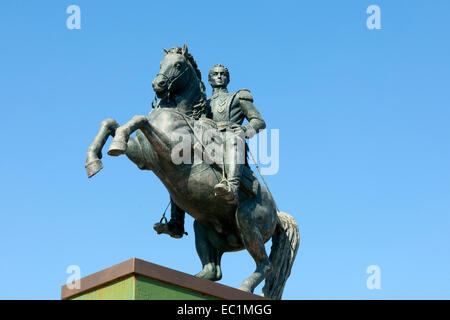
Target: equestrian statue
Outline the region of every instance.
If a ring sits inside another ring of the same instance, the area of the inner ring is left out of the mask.
[[[233,93],[226,91],[230,76],[227,68],[220,64],[215,65],[209,72],[209,82],[213,88],[213,96],[208,100],[197,64],[186,45],[164,50],[164,57],[160,64],[160,71],[151,83],[159,100],[149,114],[135,116],[122,127],[113,119],[109,118],[102,121],[98,132],[88,149],[85,168],[89,179],[103,168],[101,161],[103,148],[109,136],[114,137],[107,152],[111,157],[124,154],[142,170],[152,170],[169,192],[171,201],[171,222],[155,224],[154,228],[159,233],[165,233],[180,239],[184,233],[184,214],[188,212],[194,219],[195,244],[203,269],[195,276],[217,282],[222,278],[221,259],[223,253],[246,249],[255,261],[257,269],[243,281],[240,289],[251,293],[264,279],[263,296],[273,299],[280,299],[295,259],[299,244],[299,233],[297,225],[292,216],[279,211],[271,194],[259,181],[249,166],[246,158],[247,148],[244,138],[250,138],[265,127],[265,123],[255,106],[250,91],[244,89]],[[188,152],[182,151],[192,160],[179,163],[173,159],[174,150],[180,142],[172,137],[175,132],[186,132],[191,142]],[[220,145],[220,161],[211,161],[207,149],[214,145]],[[214,139],[205,139],[197,129],[217,131]],[[270,257],[266,252],[264,244],[272,238]],[[199,152],[205,155],[205,161],[196,161]],[[242,127],[244,119],[249,121]]]

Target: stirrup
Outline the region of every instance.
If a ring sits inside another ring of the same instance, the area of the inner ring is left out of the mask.
[[[171,237],[176,238],[178,239],[183,237],[183,235],[188,235],[188,233],[186,232],[184,232],[184,230],[179,233],[177,233],[170,229],[168,223],[164,223],[160,222],[159,223],[155,223],[153,227],[155,231],[156,231],[158,235],[163,233],[166,234],[170,235]]]
[[[215,196],[218,197],[222,198],[227,201],[234,203],[238,203],[239,200],[238,197],[237,191],[233,192],[232,188],[227,180],[223,179],[219,184],[215,185],[214,189],[215,193]]]
[[[230,185],[226,179],[224,179],[217,184],[214,187],[215,196],[223,196],[229,194],[231,191]]]

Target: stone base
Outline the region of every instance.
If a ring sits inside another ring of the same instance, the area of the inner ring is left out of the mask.
[[[65,284],[61,289],[61,298],[64,300],[257,300],[266,298],[223,285],[204,279],[197,278],[191,275],[154,264],[135,258],[126,261],[83,278],[80,281],[80,289],[70,289]]]

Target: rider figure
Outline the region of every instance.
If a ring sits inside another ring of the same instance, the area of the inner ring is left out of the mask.
[[[213,89],[213,94],[208,100],[212,119],[217,123],[218,128],[222,133],[223,141],[225,142],[224,157],[227,178],[223,180],[214,187],[215,195],[237,204],[239,200],[238,194],[243,166],[245,165],[245,138],[251,138],[258,132],[264,129],[266,125],[263,119],[253,103],[253,98],[249,90],[243,89],[233,93],[228,93],[227,86],[230,80],[229,70],[221,64],[217,64],[209,70],[208,80]],[[249,120],[246,125],[242,126],[244,119]]]
[[[238,204],[239,199],[238,194],[243,167],[245,164],[245,138],[250,138],[266,127],[265,122],[256,108],[253,103],[253,98],[249,90],[243,89],[233,93],[228,92],[227,87],[230,80],[229,70],[221,64],[216,64],[210,70],[208,76],[208,80],[213,89],[213,95],[208,99],[209,113],[207,116],[213,119],[217,124],[219,131],[221,132],[224,145],[224,159],[226,178],[219,182],[214,188],[215,195],[226,200],[231,204]],[[184,220],[185,212],[174,203],[171,198],[171,220],[167,223],[159,223],[155,224],[154,229],[159,233],[165,233],[175,238],[181,238],[184,233]],[[242,126],[244,119],[248,120],[247,124]]]

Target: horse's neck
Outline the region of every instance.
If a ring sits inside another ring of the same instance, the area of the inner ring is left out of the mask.
[[[199,102],[200,96],[201,94],[199,82],[195,79],[192,79],[186,87],[181,93],[174,97],[177,109],[179,111],[185,114],[189,114],[192,110],[192,107]]]
[[[184,134],[185,130],[189,130],[189,126],[188,122],[192,119],[186,119],[176,108],[166,107],[153,109],[148,116],[150,128],[150,134],[146,136],[145,142],[148,142],[147,148],[148,160],[148,165],[169,190],[176,192],[182,192],[185,188],[186,179],[188,170],[181,170],[186,166],[175,163],[172,157],[172,152],[175,146],[179,144],[177,135],[178,129],[185,129],[179,134]]]
[[[180,172],[179,166],[175,166],[171,158],[171,147],[167,148],[172,145],[173,141],[165,140],[172,135],[169,134],[176,131],[181,126],[188,129],[190,124],[186,123],[191,119],[186,119],[179,114],[171,112],[170,109],[178,111],[180,113],[190,115],[193,109],[192,107],[198,104],[203,96],[200,87],[200,83],[196,76],[192,75],[190,80],[182,92],[173,95],[170,101],[162,101],[158,106],[163,109],[155,110],[155,114],[150,117],[150,124],[153,128],[152,132],[154,137],[151,142],[153,148],[156,156],[152,160],[156,173],[162,181],[170,184],[170,177],[177,176],[179,180],[185,174]],[[165,119],[163,122],[159,119]],[[180,119],[185,121],[177,121]]]

